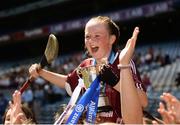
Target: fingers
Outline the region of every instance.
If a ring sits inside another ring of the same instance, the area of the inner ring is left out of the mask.
[[[17,98],[16,97],[17,89],[13,94],[13,104],[15,105],[17,102]]]
[[[13,104],[12,101],[9,101],[10,110],[11,109],[13,108]]]
[[[164,112],[165,110],[165,108],[164,104],[160,102],[159,105],[158,111],[160,114]]]
[[[167,93],[162,93],[164,94],[159,97],[166,102],[167,108],[169,111],[171,106],[170,105],[170,100],[167,95]]]
[[[180,108],[180,101],[174,96],[169,93],[163,93],[162,97],[161,98],[165,100],[167,104],[167,110],[169,114],[170,118],[170,120],[171,120],[175,123],[179,123],[178,119],[180,118],[180,114],[179,116],[180,113],[178,109]]]
[[[169,93],[168,92],[166,96],[173,102],[179,102],[179,100],[174,96]]]
[[[173,117],[165,110],[161,110],[159,107],[158,111],[161,115],[162,118],[164,122],[168,124],[172,123],[173,119]]]
[[[163,93],[162,97],[161,95],[160,98],[166,102],[167,106],[167,110],[170,111],[174,111],[174,107],[177,102],[178,104],[178,100],[175,98],[177,97],[175,97],[169,93]]]
[[[36,72],[40,69],[40,65],[38,64],[33,64],[29,69],[30,74],[32,72]]]
[[[136,44],[137,39],[139,32],[139,27],[135,27],[134,31],[133,32],[132,36],[127,42],[125,48],[132,49],[134,49]]]
[[[131,42],[130,46],[131,48],[135,48],[136,43],[139,32],[139,27],[135,27],[133,34],[131,38]]]
[[[29,74],[30,72],[31,76],[35,78],[39,77],[38,69],[39,71],[40,69],[40,65],[38,64],[33,64],[29,69]]]
[[[159,106],[158,111],[161,115],[165,123],[170,124],[170,123],[174,123],[174,119],[173,112],[169,111],[166,110],[164,104],[163,104],[160,102]]]
[[[139,33],[139,27],[135,27],[132,37],[132,38],[136,40]]]
[[[17,103],[20,104],[21,104],[21,94],[18,90],[17,92]]]
[[[15,102],[17,105],[18,106],[22,107],[21,106],[21,94],[17,89],[14,94]]]
[[[108,64],[108,59],[107,58],[103,58],[100,60],[100,64]]]

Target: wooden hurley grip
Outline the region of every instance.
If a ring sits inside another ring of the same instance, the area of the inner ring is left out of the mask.
[[[28,79],[23,85],[20,89],[21,94],[27,89],[29,85],[34,79],[31,75]]]

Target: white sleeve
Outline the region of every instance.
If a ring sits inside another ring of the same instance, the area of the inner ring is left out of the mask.
[[[66,82],[65,85],[65,89],[69,96],[73,95],[72,94],[72,91],[70,86],[69,83]]]

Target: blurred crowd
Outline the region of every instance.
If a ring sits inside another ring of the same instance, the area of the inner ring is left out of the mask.
[[[160,50],[162,49],[160,48],[157,50],[152,47],[149,47],[146,52],[147,53],[142,54],[142,52],[137,52],[139,53],[135,54],[134,59],[138,68],[140,72],[147,72],[151,70],[156,69],[163,66],[170,64],[172,64],[170,63],[176,59],[170,58],[170,55],[168,53],[164,53]],[[180,58],[178,56],[178,54],[176,58]]]

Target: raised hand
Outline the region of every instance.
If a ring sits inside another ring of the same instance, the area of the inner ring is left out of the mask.
[[[13,124],[22,124],[26,119],[27,121],[27,119],[24,113],[23,112],[21,106],[22,108],[21,99],[21,93],[19,91],[15,91],[13,95],[13,102],[8,103],[10,104],[11,113],[10,116],[10,123]]]
[[[163,93],[163,95],[161,95],[161,99],[165,101],[167,108],[168,109],[166,109],[164,104],[162,103],[160,103],[160,107],[158,108],[158,112],[160,113],[162,117],[164,122],[167,124],[179,124],[180,122],[180,101],[175,97],[169,93]]]
[[[137,37],[139,32],[139,28],[137,27],[135,27],[132,37],[128,40],[125,47],[120,53],[119,58],[119,62],[118,67],[120,70],[120,76],[119,87],[117,83],[117,85],[112,88],[116,88],[114,89],[118,90],[118,87],[120,92],[121,106],[121,110],[123,122],[126,124],[142,124],[143,120],[142,119],[143,116],[142,107],[145,107],[147,104],[147,97],[145,93],[139,89],[136,88],[132,73],[131,68],[130,62],[133,55],[136,43]]]
[[[139,27],[135,27],[134,31],[131,38],[127,41],[125,48],[121,51],[119,58],[120,64],[124,65],[128,65],[129,64],[134,52],[135,47],[137,38],[139,33]]]

